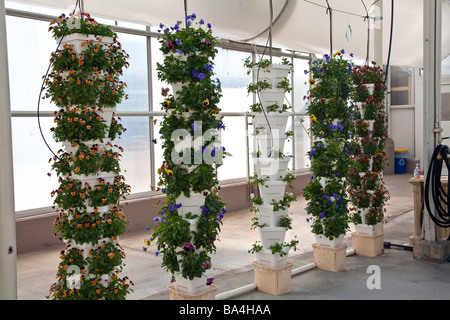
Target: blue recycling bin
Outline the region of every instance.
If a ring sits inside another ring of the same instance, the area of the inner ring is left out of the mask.
[[[408,149],[396,149],[395,152],[395,173],[398,174],[406,173]]]

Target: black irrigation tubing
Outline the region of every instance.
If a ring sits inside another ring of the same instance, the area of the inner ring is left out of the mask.
[[[53,64],[53,62],[51,62],[48,67],[42,83],[38,99],[37,110],[37,117],[39,130],[42,138],[45,144],[50,151],[55,157],[59,159],[59,158],[51,148],[47,142],[43,133],[40,120],[40,105],[42,92],[44,91],[45,83],[47,79],[50,70]],[[63,39],[65,36],[66,32],[64,32],[55,50],[54,55],[58,51]],[[76,0],[75,6],[74,10],[72,14],[76,12],[77,7],[81,10],[80,4],[80,0]]]
[[[450,166],[448,158],[449,152],[449,148],[444,145],[438,145],[434,150],[427,173],[424,189],[424,203],[430,217],[437,226],[444,228],[450,228],[450,215],[447,207],[446,206],[448,197],[448,193],[443,189],[441,181],[441,175],[443,164],[442,165],[443,160],[448,170]],[[436,215],[434,215],[430,207],[431,201],[432,201],[435,207],[435,211]],[[450,171],[449,176],[450,178]]]

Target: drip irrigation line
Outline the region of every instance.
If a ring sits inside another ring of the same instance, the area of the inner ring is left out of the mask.
[[[369,11],[366,6],[364,2],[364,0],[361,0],[362,3],[366,12],[366,16],[364,17],[364,21],[368,20],[367,21],[367,36],[366,53],[366,57],[365,62],[367,66],[369,61],[370,42],[370,28]]]
[[[264,56],[268,46],[270,45],[270,60],[272,63],[272,42],[271,37],[272,39],[271,30],[272,26],[273,10],[272,0],[269,0],[270,8],[270,27],[269,36],[267,40],[262,54],[260,60],[262,60]],[[271,146],[269,155],[269,158],[272,152],[273,142],[273,134],[271,126],[266,113],[263,107],[262,101],[261,99],[259,89],[257,92],[257,96],[266,121],[268,125],[269,130],[271,139],[270,140]],[[258,65],[256,77],[256,82],[260,81],[259,80],[260,66]]]
[[[387,62],[386,66],[385,79],[384,84],[386,85],[387,80],[389,71],[390,62],[392,43],[393,34],[394,18],[394,0],[391,0],[391,17],[390,34],[389,45]]]
[[[52,60],[48,67],[42,83],[38,99],[37,110],[37,117],[39,130],[42,138],[45,144],[50,151],[56,158],[60,159],[51,148],[47,142],[43,133],[40,120],[40,105],[42,92],[44,91],[45,87],[45,83],[47,79],[50,70],[53,64]],[[54,52],[55,56],[66,34],[66,31],[64,31],[63,35],[62,35],[58,44]],[[73,14],[76,12],[77,6],[81,12],[81,7],[80,0],[77,0],[75,6],[74,11],[71,13]]]

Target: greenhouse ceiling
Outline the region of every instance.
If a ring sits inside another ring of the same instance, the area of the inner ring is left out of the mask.
[[[123,21],[140,23],[157,26],[161,23],[170,26],[183,19],[186,10],[188,14],[195,13],[197,17],[211,23],[215,35],[219,38],[260,45],[266,45],[268,41],[269,28],[272,15],[272,46],[308,53],[321,54],[342,49],[360,59],[365,59],[367,51],[368,28],[383,30],[383,62],[386,63],[388,55],[391,31],[391,12],[394,12],[391,54],[390,61],[392,65],[412,67],[423,67],[423,0],[268,0],[94,0],[83,0],[84,10],[94,16]],[[442,59],[450,55],[450,1],[443,0],[442,9]],[[63,13],[74,7],[76,0],[13,0],[17,2],[31,3],[60,8]],[[365,19],[366,16],[373,17],[380,17],[380,3],[383,8],[382,19]],[[330,42],[330,12],[327,7],[331,8],[332,25]],[[375,46],[371,43],[369,47],[372,51]],[[370,34],[372,42],[374,34]],[[369,57],[373,59],[372,52]]]

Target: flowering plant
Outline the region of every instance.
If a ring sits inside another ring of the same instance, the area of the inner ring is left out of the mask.
[[[307,109],[311,122],[310,129],[314,142],[309,153],[313,175],[304,190],[304,196],[308,203],[306,210],[309,216],[307,221],[311,222],[312,232],[316,234],[321,234],[332,240],[345,233],[348,229],[348,201],[346,195],[346,178],[350,163],[350,156],[353,151],[349,140],[353,133],[352,112],[347,103],[353,88],[350,77],[353,64],[344,58],[344,49],[335,53],[332,57],[325,55],[323,59],[313,61],[309,71],[304,70],[311,75],[309,82],[311,86],[309,93],[306,97],[309,101],[309,105]]]
[[[128,55],[121,49],[121,45],[117,40],[116,35],[109,27],[99,24],[87,14],[81,13],[67,17],[63,14],[51,23],[49,30],[53,30],[53,35],[58,38],[71,33],[79,33],[113,37],[113,43],[105,45],[98,36],[97,41],[87,40],[81,44],[83,52],[76,52],[73,44],[68,43],[54,53],[51,58],[52,70],[46,79],[46,93],[44,99],[48,98],[60,108],[55,114],[56,127],[50,129],[57,141],[63,141],[76,145],[82,144],[86,141],[95,140],[102,142],[106,138],[113,140],[124,132],[125,128],[113,117],[109,124],[105,119],[105,108],[113,107],[125,97],[124,90],[126,84],[119,80],[124,68],[128,67]]]
[[[266,75],[274,71],[270,69],[273,65],[269,59],[262,59],[255,63],[253,63],[250,56],[244,60],[244,65],[247,69],[247,74],[250,74],[253,69],[256,73],[256,82],[250,82],[247,86],[247,90],[248,94],[253,93],[257,93],[263,90],[280,89],[284,90],[284,92],[290,92],[292,89],[290,81],[287,76],[283,76],[277,83],[273,83],[269,82]],[[290,106],[283,104],[275,103],[271,105],[264,106],[267,112],[277,112],[281,113],[289,111]],[[262,109],[261,102],[254,104],[250,106],[250,111],[258,113],[262,113]],[[281,65],[284,66],[290,66],[289,73],[292,69],[292,65],[287,59],[283,57]],[[260,74],[262,79],[260,79]]]
[[[57,274],[57,282],[51,286],[49,297],[53,299],[123,299],[131,291],[127,276],[120,280],[118,275],[122,270],[122,262],[125,255],[116,239],[126,230],[126,218],[119,206],[119,201],[127,196],[131,188],[125,183],[125,178],[120,172],[119,158],[123,149],[111,142],[125,131],[114,114],[116,104],[126,97],[124,93],[125,84],[119,80],[122,70],[128,66],[128,55],[122,50],[114,32],[108,27],[97,23],[88,14],[81,13],[67,17],[63,15],[52,22],[49,29],[57,39],[63,38],[70,34],[92,35],[85,38],[78,49],[75,39],[65,39],[62,48],[58,48],[51,58],[52,69],[45,81],[46,94],[44,99],[50,98],[59,110],[54,113],[56,126],[51,130],[56,141],[63,142],[64,147],[49,162],[53,161],[52,169],[59,177],[59,187],[50,194],[54,197],[54,204],[60,213],[55,221],[55,238],[58,233],[67,246],[61,253],[61,260]],[[113,37],[111,43],[101,42],[104,36]]]
[[[153,229],[151,238],[146,240],[147,246],[155,245],[157,249],[155,255],[162,255],[162,267],[172,274],[172,281],[177,275],[190,280],[203,276],[211,266],[211,253],[215,252],[215,241],[218,237],[223,216],[226,211],[225,206],[218,194],[220,188],[217,176],[217,169],[222,163],[225,156],[229,155],[221,144],[220,131],[225,129],[218,104],[221,97],[220,80],[214,79],[213,60],[217,52],[216,46],[218,42],[212,34],[211,25],[201,20],[197,22],[196,14],[186,16],[185,22],[178,21],[173,27],[166,27],[161,23],[160,49],[164,54],[164,61],[157,64],[158,78],[171,84],[173,88],[162,88],[161,93],[163,97],[162,105],[165,112],[160,131],[163,150],[163,162],[158,170],[159,176],[158,188],[166,195],[165,203],[154,221],[156,225]],[[196,196],[204,200],[196,212],[190,212],[186,205]],[[211,284],[213,279],[208,279],[206,284]]]
[[[74,14],[67,16],[64,13],[55,20],[53,20],[48,30],[53,32],[53,37],[57,39],[63,36],[75,33],[79,33],[87,35],[114,37],[116,35],[110,28],[103,25],[99,23],[94,19],[87,13],[79,12],[81,13]]]
[[[353,165],[349,172],[349,186],[348,190],[353,207],[351,207],[352,215],[352,221],[356,224],[365,223],[369,225],[374,225],[383,221],[384,213],[384,205],[389,198],[388,192],[384,185],[382,174],[384,166],[384,151],[387,134],[387,125],[384,102],[386,88],[384,82],[384,71],[373,62],[369,65],[353,67],[352,80],[355,86],[355,90],[352,95],[356,108],[356,127],[354,141]],[[373,91],[369,91],[368,85],[373,85]],[[364,221],[360,215],[365,214]]]

